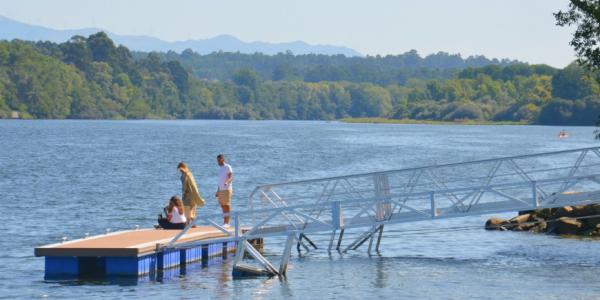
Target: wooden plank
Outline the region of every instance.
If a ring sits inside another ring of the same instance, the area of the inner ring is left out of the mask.
[[[35,256],[138,256],[154,252],[157,243],[163,244],[168,242],[178,234],[181,230],[166,230],[142,229],[140,230],[131,230],[102,235],[55,244],[43,246],[35,248]],[[196,228],[192,228],[183,236],[179,240],[179,242],[186,242],[227,237],[227,235],[219,230],[211,226],[199,226]]]

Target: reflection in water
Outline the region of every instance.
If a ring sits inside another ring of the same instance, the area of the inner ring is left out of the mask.
[[[280,281],[280,296],[284,298],[288,298],[293,296],[293,290],[289,284],[288,283],[287,278],[282,278]]]
[[[230,299],[231,297],[229,282],[231,281],[231,273],[230,264],[223,263],[218,266],[211,266],[218,270],[217,273],[217,280],[214,292],[212,293],[219,299]]]
[[[384,258],[379,257],[375,259],[375,281],[374,286],[378,288],[383,288],[387,286],[387,282],[388,276],[386,272],[386,266],[384,262]]]
[[[125,276],[127,277],[114,277],[82,278],[65,277],[61,278],[53,277],[52,279],[48,279],[44,280],[45,283],[52,284],[57,284],[65,286],[79,286],[83,285],[100,286],[108,285],[125,286],[137,286],[141,278],[135,277]]]
[[[262,281],[258,286],[258,288],[252,293],[253,297],[251,298],[256,299],[265,299],[267,296],[272,295],[272,291],[277,282],[278,283],[281,282],[279,278],[280,277],[272,277]]]

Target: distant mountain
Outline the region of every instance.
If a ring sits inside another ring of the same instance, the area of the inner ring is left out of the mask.
[[[105,31],[114,42],[125,46],[132,50],[141,51],[158,51],[165,52],[170,50],[180,52],[188,48],[201,54],[206,54],[219,51],[230,52],[253,53],[258,52],[270,55],[290,51],[296,54],[308,54],[312,53],[329,55],[342,54],[346,56],[362,56],[356,51],[347,47],[326,45],[311,45],[301,41],[282,43],[271,43],[258,41],[252,42],[244,42],[231,35],[220,35],[212,38],[172,42],[164,41],[150,36],[134,36],[120,35],[96,28],[88,28],[72,30],[58,30],[24,23],[0,16],[0,39],[10,40],[15,39],[38,41],[50,41],[58,43],[65,42],[75,35],[87,36],[100,31]]]

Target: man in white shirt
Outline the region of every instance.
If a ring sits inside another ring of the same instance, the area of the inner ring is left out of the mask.
[[[217,160],[219,167],[218,176],[218,189],[215,196],[218,200],[223,212],[224,223],[223,226],[228,228],[230,219],[229,213],[231,208],[232,190],[233,172],[231,166],[225,162],[224,154],[220,154],[217,156]]]

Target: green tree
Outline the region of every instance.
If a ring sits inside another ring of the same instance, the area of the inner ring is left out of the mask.
[[[596,69],[600,67],[600,1],[592,0],[569,0],[569,7],[567,11],[560,11],[554,14],[558,26],[577,26],[570,44],[574,47],[578,57],[578,61],[584,66],[590,69]]]
[[[351,117],[386,117],[390,115],[392,107],[391,98],[388,91],[381,87],[370,84],[362,84],[349,87],[352,102],[352,106],[350,110]]]
[[[245,86],[255,91],[261,81],[259,76],[255,71],[248,69],[241,69],[236,72],[233,76],[233,81],[238,85]]]
[[[548,104],[543,107],[538,118],[538,122],[542,124],[555,125],[559,125],[568,124],[573,115],[572,113],[573,105],[573,101],[564,100],[564,99],[555,98],[551,100]]]
[[[181,92],[185,95],[189,90],[189,73],[183,68],[179,62],[175,61],[167,61],[167,67],[172,77],[175,84]]]
[[[449,120],[449,121],[470,119],[475,120],[480,120],[484,119],[484,114],[482,110],[479,106],[474,103],[470,102],[453,102],[448,105],[445,110],[441,113],[443,120]]]
[[[287,64],[279,64],[275,66],[273,70],[272,79],[276,81],[285,80],[290,80],[295,78],[296,76],[293,69]]]
[[[60,45],[60,48],[62,52],[62,60],[68,63],[74,64],[77,68],[85,72],[89,71],[89,67],[93,60],[92,57],[92,53],[88,47],[86,38],[78,35],[73,37],[67,42]]]
[[[572,100],[581,99],[590,95],[593,93],[593,85],[592,80],[584,70],[576,64],[570,64],[570,65],[556,73],[552,79],[552,96]]]
[[[94,61],[110,62],[114,62],[116,57],[116,47],[111,39],[103,32],[98,32],[98,33],[91,35],[87,38],[87,44],[91,52],[92,57]]]

